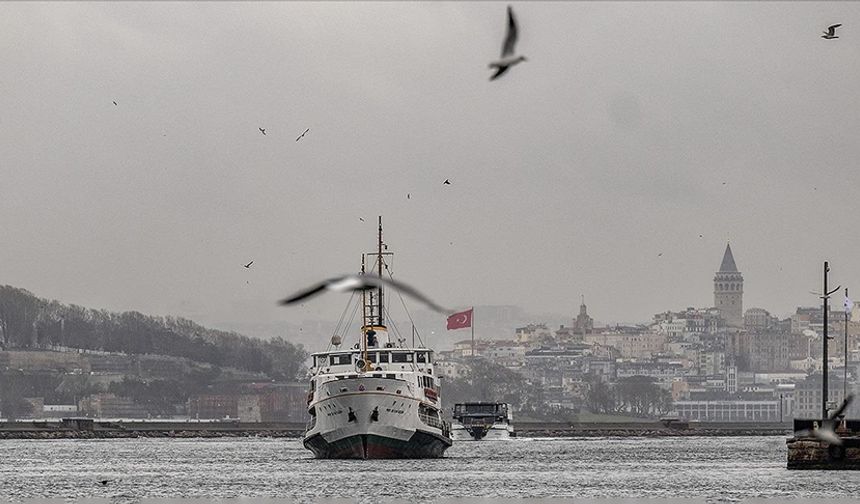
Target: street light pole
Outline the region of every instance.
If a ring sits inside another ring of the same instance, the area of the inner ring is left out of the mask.
[[[844,301],[845,309],[844,334],[844,341],[843,382],[843,397],[842,395],[843,402],[847,397],[847,377],[848,355],[848,327],[849,315],[848,288],[845,288],[845,303]]]
[[[823,281],[824,287],[821,297],[823,300],[823,334],[822,343],[823,347],[822,352],[822,419],[828,418],[828,410],[827,406],[828,400],[828,331],[829,297],[841,288],[841,285],[831,291],[828,291],[828,273],[830,269],[828,261],[824,261],[824,277]]]
[[[783,395],[782,393],[779,395],[780,401],[779,413],[780,417],[780,423],[784,422],[783,421]]]
[[[827,260],[824,263],[823,318],[823,365],[822,369],[823,373],[823,386],[822,409],[822,418],[827,418],[828,414],[827,402],[828,396],[828,317],[827,274],[829,271],[829,266]]]

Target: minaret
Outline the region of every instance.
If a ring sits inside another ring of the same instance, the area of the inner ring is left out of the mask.
[[[737,269],[729,243],[727,246],[720,267],[714,278],[714,306],[720,310],[722,316],[730,326],[743,327],[743,307],[742,303],[743,293],[743,276]]]

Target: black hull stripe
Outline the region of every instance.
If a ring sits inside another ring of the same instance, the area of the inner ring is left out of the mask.
[[[316,458],[327,459],[407,459],[438,458],[443,456],[444,452],[452,443],[450,439],[437,435],[420,431],[416,431],[408,441],[372,434],[363,434],[350,436],[331,443],[326,442],[320,434],[316,434],[304,440],[304,446],[313,452]]]

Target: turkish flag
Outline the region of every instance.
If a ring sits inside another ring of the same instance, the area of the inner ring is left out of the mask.
[[[447,330],[457,329],[471,327],[472,323],[473,307],[468,310],[464,311],[453,314],[447,318]]]

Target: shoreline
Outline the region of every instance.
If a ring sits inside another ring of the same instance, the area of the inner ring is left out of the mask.
[[[65,419],[61,421],[29,421],[0,423],[0,440],[9,439],[94,439],[151,438],[209,438],[232,437],[301,438],[305,431],[304,423],[262,423],[219,421],[214,422],[126,421],[107,421],[88,419]],[[577,423],[515,422],[514,427],[518,437],[626,437],[753,436],[789,436],[793,430],[791,424],[769,423],[706,423],[667,425],[657,422],[627,423]]]

